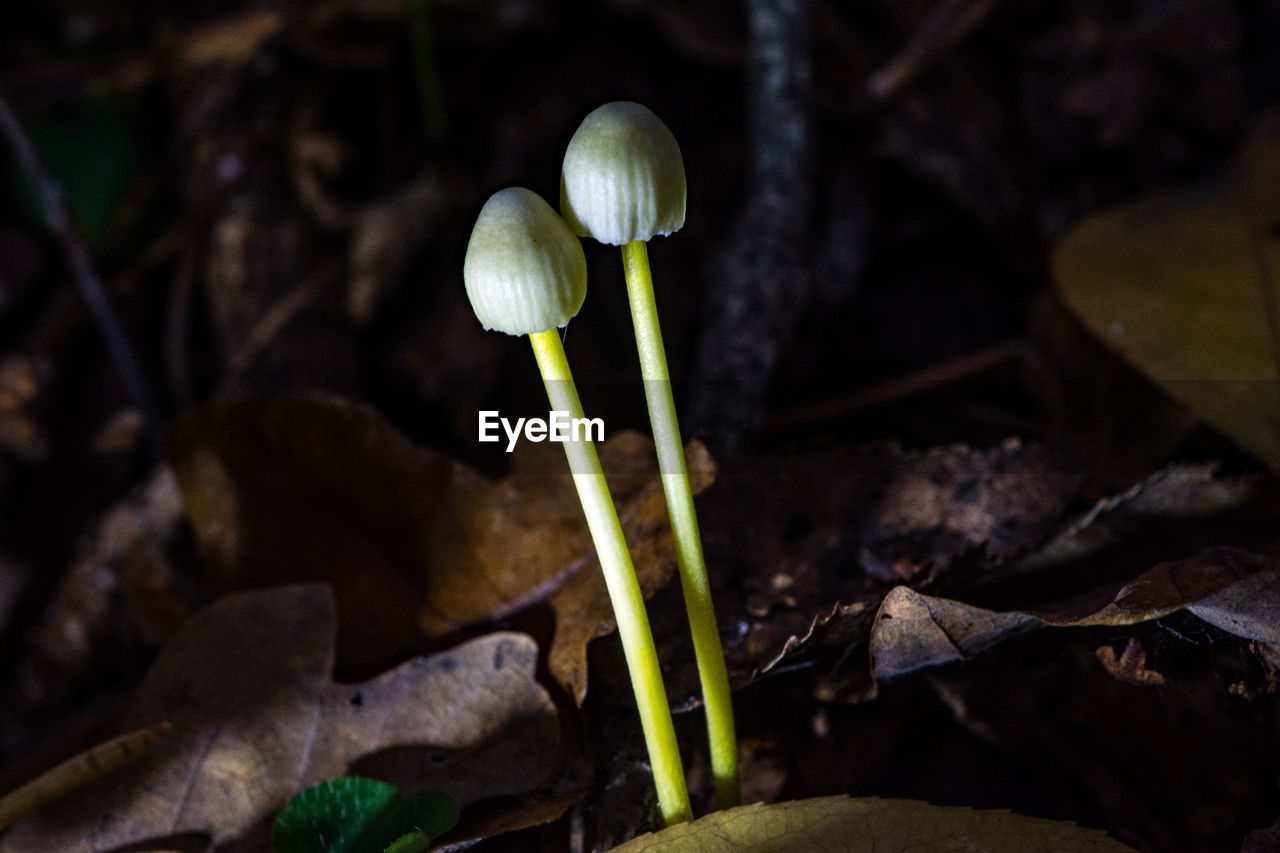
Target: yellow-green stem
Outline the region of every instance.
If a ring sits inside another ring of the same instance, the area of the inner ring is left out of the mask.
[[[659,805],[666,825],[692,820],[692,811],[666,693],[661,678],[660,666],[646,613],[643,596],[593,442],[587,437],[563,442],[575,484],[599,558],[614,611],[634,691],[657,790]],[[530,335],[552,409],[567,412],[571,420],[583,419],[584,415],[557,329]]]
[[[715,615],[664,350],[656,308],[646,244],[634,240],[622,247],[626,280],[650,416],[675,543],[683,593],[695,651],[706,710],[716,808],[723,809],[738,805],[741,797],[734,718],[726,667]]]

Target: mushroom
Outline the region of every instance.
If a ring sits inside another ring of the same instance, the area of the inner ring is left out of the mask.
[[[667,235],[684,226],[687,188],[680,147],[667,126],[649,109],[635,102],[612,102],[595,109],[583,121],[568,143],[561,174],[561,212],[577,234],[622,247],[624,269],[647,401],[677,553],[680,575],[706,709],[716,806],[723,809],[739,804],[740,792],[736,735],[728,678],[710,590],[656,308],[646,242],[655,235]]]
[[[586,264],[581,244],[558,214],[538,195],[524,188],[508,188],[495,193],[483,206],[469,240],[463,272],[467,293],[475,313],[485,327],[514,335],[529,335],[553,412],[564,411],[575,421],[585,418],[558,331],[580,310],[586,292]],[[639,584],[592,440],[575,436],[563,443],[571,472],[604,575],[635,694],[663,818],[668,825],[693,818],[665,688]]]

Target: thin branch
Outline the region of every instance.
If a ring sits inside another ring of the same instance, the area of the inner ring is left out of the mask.
[[[1000,0],[941,0],[906,44],[892,60],[870,78],[867,84],[868,90],[877,101],[886,101],[898,95],[923,72],[937,63],[966,38],[993,12]]]
[[[5,99],[0,96],[0,133],[10,149],[19,170],[32,189],[45,225],[57,241],[76,286],[100,331],[110,358],[121,377],[133,404],[143,413],[150,454],[157,460],[162,457],[162,433],[159,412],[132,347],[120,324],[104,287],[93,266],[89,251],[78,234],[66,206],[61,189],[45,169],[34,146]]]
[[[1026,341],[1011,340],[863,388],[840,397],[778,414],[765,426],[764,433],[771,438],[835,423],[871,409],[881,408],[915,398],[950,384],[957,383],[1021,359],[1026,352]]]

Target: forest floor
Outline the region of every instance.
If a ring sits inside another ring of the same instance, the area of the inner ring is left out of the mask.
[[[689,186],[686,226],[648,245],[737,717],[744,803],[836,796],[901,798],[1078,823],[1141,851],[1280,850],[1280,262],[1280,3],[746,0],[589,2],[374,0],[176,6],[17,2],[0,37],[0,425],[0,794],[118,733],[165,721],[170,732],[140,758],[0,834],[0,850],[263,849],[273,817],[304,781],[356,773],[451,794],[463,819],[442,841],[489,850],[600,850],[655,827],[652,781],[609,603],[560,447],[478,441],[478,413],[546,417],[546,397],[526,341],[481,329],[461,282],[468,236],[484,201],[503,186],[526,185],[557,207],[563,149],[584,115],[608,100],[639,100],[663,119],[680,143]],[[589,296],[563,337],[587,414],[605,422],[602,458],[646,596],[697,814],[709,812],[711,784],[700,699],[617,250],[586,240]],[[185,793],[162,808],[147,798],[167,786]]]

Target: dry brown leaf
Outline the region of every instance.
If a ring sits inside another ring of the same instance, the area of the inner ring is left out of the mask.
[[[671,581],[676,565],[664,494],[660,482],[641,473],[632,463],[632,477],[609,476],[609,469],[623,467],[627,461],[653,457],[652,443],[645,439],[628,437],[628,446],[611,448],[616,452],[602,455],[602,464],[611,483],[621,481],[634,485],[646,481],[638,493],[623,500],[616,489],[611,489],[620,508],[620,517],[643,593],[646,599]],[[548,665],[552,675],[582,704],[587,692],[587,647],[591,640],[612,633],[617,626],[599,562],[592,556],[589,563],[555,591],[548,600],[556,615],[556,628],[548,654]],[[703,445],[694,441],[685,451],[692,492],[698,494],[710,485],[715,477],[715,464]]]
[[[213,591],[313,581],[328,582],[335,591],[341,628],[338,643],[338,668],[372,671],[415,650],[422,643],[417,613],[439,569],[433,550],[457,528],[451,507],[472,502],[487,486],[479,475],[436,453],[416,447],[365,406],[331,396],[293,395],[210,404],[181,414],[169,428],[167,448]]]
[[[331,593],[321,585],[283,587],[228,596],[196,615],[162,652],[137,693],[124,725],[133,728],[168,720],[172,732],[147,755],[20,823],[0,841],[0,853],[87,853],[185,833],[205,834],[213,846],[240,837],[282,807],[301,788],[347,773],[353,765],[392,753],[419,752],[413,785],[446,790],[463,805],[483,798],[534,792],[557,770],[562,750],[558,714],[549,696],[535,679],[537,647],[529,637],[512,633],[492,633],[432,657],[415,659],[361,684],[341,684],[331,681],[335,612]]]
[[[870,654],[875,677],[888,678],[921,668],[968,658],[1018,633],[1043,627],[1125,626],[1160,618],[1183,608],[1199,616],[1198,608],[1218,627],[1248,639],[1276,636],[1278,630],[1265,624],[1266,615],[1280,611],[1280,561],[1227,547],[1216,547],[1190,559],[1159,564],[1119,590],[1107,604],[1083,614],[1052,614],[1021,612],[996,612],[949,599],[925,595],[903,586],[895,587],[885,596],[870,635]]]
[[[1036,552],[1018,561],[1021,571],[1045,569],[1055,565],[1089,556],[1127,536],[1132,536],[1136,525],[1151,521],[1181,522],[1241,508],[1251,501],[1264,497],[1267,489],[1274,489],[1274,480],[1260,477],[1220,477],[1214,464],[1170,465],[1121,493],[1100,500],[1086,513],[1073,521]]]
[[[246,64],[267,40],[281,32],[285,26],[285,20],[280,13],[273,11],[255,11],[232,18],[214,22],[186,33],[173,50],[173,60],[181,67],[196,67],[217,63],[239,66]]]
[[[858,665],[857,681],[855,693],[871,683],[859,653],[887,584],[907,576],[962,585],[976,572],[985,578],[1013,570],[1018,555],[1048,538],[1079,491],[1078,474],[1042,447],[1012,441],[990,448],[945,447],[910,453],[893,446],[820,446],[771,454],[745,467],[725,472],[705,499],[705,532],[713,573],[719,568],[734,577],[716,596],[723,623],[732,614],[736,631],[726,636],[726,657],[735,676],[751,678],[817,662]]]
[[[1025,552],[1045,537],[1064,511],[1078,486],[1078,475],[1057,465],[1045,449],[1012,440],[983,452],[960,446],[937,448],[921,454],[905,454],[885,490],[863,524],[863,546],[860,557],[865,570],[880,580],[910,580],[929,566],[941,571],[959,554],[979,547],[996,560]]]
[[[1110,674],[1117,679],[1136,686],[1152,686],[1165,684],[1165,679],[1161,673],[1146,669],[1146,653],[1140,642],[1131,636],[1127,642],[1124,650],[1118,656],[1112,646],[1104,645],[1097,648],[1095,653],[1099,661]]]
[[[40,623],[31,634],[30,647],[21,664],[25,700],[39,707],[62,700],[119,647],[118,636],[126,625],[139,629],[148,640],[158,643],[170,634],[188,615],[185,601],[176,589],[174,571],[169,561],[167,547],[182,535],[182,506],[177,482],[168,467],[157,467],[136,489],[94,521],[78,544],[73,559]]]
[[[37,405],[39,396],[48,384],[53,369],[47,362],[18,353],[9,353],[0,358],[0,447],[28,462],[40,462],[47,456],[50,444],[45,429],[32,414],[31,409]]]
[[[513,472],[497,483],[446,457],[411,443],[366,406],[332,396],[290,395],[209,405],[182,415],[170,430],[169,448],[198,544],[218,587],[227,588],[322,580],[335,587],[341,624],[338,655],[340,668],[366,668],[412,651],[422,640],[505,615],[554,594],[559,630],[551,651],[554,672],[577,693],[585,688],[585,671],[571,671],[585,656],[585,642],[612,629],[612,617],[580,506],[561,447],[523,442],[513,455]],[[675,558],[651,440],[624,430],[600,446],[600,457],[647,595],[670,580]],[[706,451],[695,443],[687,456],[696,493],[712,481],[715,467]]]
[[[962,590],[971,581],[1013,578],[1047,570],[1154,531],[1196,529],[1187,522],[1260,509],[1269,527],[1275,482],[1270,477],[1219,477],[1212,466],[1171,466],[1064,525],[1060,515],[1077,493],[1071,474],[1036,449],[1009,445],[984,451],[942,448],[918,454],[870,448],[859,455],[806,470],[795,488],[777,489],[786,495],[772,520],[746,525],[742,543],[735,543],[742,589],[751,592],[737,609],[751,620],[744,642],[725,644],[730,661],[753,678],[815,662],[834,667],[819,683],[816,694],[828,701],[855,701],[875,695],[873,676],[861,649],[885,593],[881,585],[843,571],[853,549],[862,558],[877,551],[886,565],[913,575],[930,565],[929,579]],[[901,625],[880,624],[886,659],[899,655],[911,662],[934,655],[945,661],[975,653],[1022,623],[1019,616],[983,615],[972,630],[955,639],[932,623],[927,602],[947,599],[913,598],[910,590],[900,590],[889,604],[903,608]],[[1145,597],[1159,589],[1183,591],[1173,599],[1177,608],[1256,569],[1230,569],[1222,553],[1166,566],[1174,575],[1155,585],[1138,582],[1129,589],[1123,608],[1140,611]],[[718,524],[731,525],[732,515],[723,511],[724,489],[715,489],[707,504]],[[739,516],[770,499],[740,488],[748,496],[731,507]],[[1062,531],[1025,556],[1008,558],[1056,525]],[[1039,480],[1047,487],[1027,508],[1017,502]],[[857,540],[845,532],[848,518],[864,518]],[[819,490],[810,486],[824,476],[833,481]],[[1086,603],[1076,607],[1076,615],[1091,612]],[[993,534],[993,542],[982,542],[982,530]],[[980,628],[985,625],[995,636],[987,639]],[[890,641],[897,631],[905,646]],[[1090,602],[1100,609],[1110,598]],[[1265,613],[1252,619],[1265,624]]]

